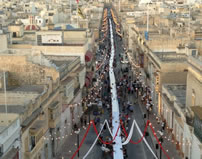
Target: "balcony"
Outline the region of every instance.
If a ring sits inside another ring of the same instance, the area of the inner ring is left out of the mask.
[[[44,133],[45,121],[39,120],[37,120],[31,127],[29,130],[29,134],[33,140],[32,139],[32,144],[30,143],[32,146],[30,147],[32,147],[30,151],[26,152],[25,153],[25,158],[29,158],[30,159],[34,158],[43,147],[44,145],[44,141],[43,137]]]
[[[36,142],[38,142],[38,141],[43,135],[43,129],[45,125],[45,121],[41,120],[37,120],[31,127],[29,131],[29,132],[31,136],[36,136]]]
[[[33,159],[39,152],[44,146],[44,140],[41,136],[40,140],[36,143],[36,145],[31,151],[25,152],[25,158],[28,159]]]

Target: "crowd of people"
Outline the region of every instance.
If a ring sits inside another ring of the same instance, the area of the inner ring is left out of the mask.
[[[137,99],[136,102],[138,101],[138,98],[141,98],[141,101],[148,111],[152,111],[153,105],[150,94],[151,94],[151,90],[147,87],[143,85],[141,80],[138,75],[134,77],[134,75],[130,73],[132,72],[130,64],[128,64],[127,71],[125,71],[121,64],[121,57],[124,56],[117,52],[114,58],[113,68],[114,66],[116,80],[117,96],[118,101],[120,110],[121,110],[120,117],[124,127],[125,127],[126,131],[129,131],[130,122],[131,118],[130,117],[134,110],[136,103],[131,103],[127,97],[132,96]],[[96,56],[103,58],[105,57],[105,61],[99,61],[97,64],[99,69],[96,72],[95,77],[98,77],[102,76],[102,81],[98,81],[97,78],[95,79],[95,83],[102,86],[100,93],[96,94],[92,90],[91,94],[95,99],[95,101],[89,101],[89,106],[93,102],[95,103],[95,107],[93,107],[94,122],[98,129],[102,129],[102,120],[105,118],[103,114],[107,114],[110,128],[112,128],[112,112],[111,91],[109,73],[109,62],[111,50],[110,34],[106,34],[108,35],[103,41],[100,45],[98,50]],[[113,157],[113,144],[115,143],[109,144],[105,144],[99,139],[97,144],[99,144],[104,156],[109,154]],[[103,141],[110,142],[112,138],[107,130],[105,125],[100,137]],[[123,152],[124,158],[128,158],[127,151],[127,147],[123,145]],[[80,120],[81,125],[86,126],[87,120],[86,116]],[[121,127],[121,133],[122,141],[123,143],[126,139],[125,133],[123,131]],[[119,39],[120,44],[115,44],[115,50],[119,49],[117,47],[121,44],[121,40],[115,36],[115,41]],[[162,122],[162,132],[165,128],[165,122]],[[74,127],[77,128],[77,125]],[[125,54],[124,52],[121,54]]]

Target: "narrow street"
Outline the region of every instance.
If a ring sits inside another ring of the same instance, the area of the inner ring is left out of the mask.
[[[100,123],[103,123],[106,118],[110,126],[112,126],[113,119],[112,116],[112,102],[110,90],[111,90],[109,72],[109,63],[111,54],[111,50],[110,31],[110,24],[112,24],[114,46],[115,52],[114,60],[113,64],[116,82],[117,94],[118,102],[120,113],[119,117],[123,118],[127,117],[124,122],[125,127],[127,127],[127,132],[129,133],[133,119],[136,120],[142,132],[144,131],[145,126],[145,122],[143,117],[143,113],[140,108],[137,98],[135,89],[128,91],[128,87],[133,81],[132,76],[132,71],[128,68],[123,67],[122,61],[124,56],[126,56],[124,49],[123,39],[117,32],[117,25],[121,29],[119,25],[115,23],[110,10],[110,7],[106,7],[104,10],[103,19],[101,25],[103,27],[100,31],[100,40],[99,47],[96,53],[97,69],[95,76],[97,80],[93,86],[97,88],[101,87],[100,93],[96,94],[93,92],[91,92],[94,97],[95,101],[91,101],[88,103],[98,103],[94,105],[93,104],[91,109],[90,116],[91,120],[93,119],[96,124],[98,132],[102,126]],[[143,141],[138,144],[133,144],[129,143],[121,148],[124,158],[133,159],[150,159],[155,158],[151,152],[147,147]],[[65,142],[63,147],[58,154],[57,159],[63,158],[67,159],[71,158],[77,147],[75,143],[77,143],[77,137],[74,132],[70,138]],[[104,146],[110,149],[110,152],[105,152],[100,148],[104,145],[100,142],[97,142],[90,153],[86,158],[89,159],[113,159],[113,152],[111,148],[113,144]],[[97,136],[92,125],[89,131],[83,144],[79,151],[79,157],[78,154],[73,158],[83,158],[90,148]],[[112,139],[108,130],[109,129],[104,128],[101,134],[103,141],[109,141]],[[136,128],[134,128],[133,134],[131,140],[138,141],[141,137]],[[80,127],[81,132],[79,133],[80,142],[86,132],[86,128]],[[155,153],[154,143],[153,145],[152,141],[149,135],[146,139],[149,144]],[[125,137],[122,133],[120,137]],[[102,80],[98,80],[100,76]],[[128,116],[130,119],[129,121]]]

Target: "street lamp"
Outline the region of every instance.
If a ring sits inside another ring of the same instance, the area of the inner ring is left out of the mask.
[[[80,129],[78,127],[76,131],[75,129],[75,134],[77,134],[77,142],[78,154],[78,159],[79,157],[79,137]]]

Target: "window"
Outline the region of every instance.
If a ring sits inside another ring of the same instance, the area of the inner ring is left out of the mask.
[[[170,113],[169,109],[165,111],[167,111],[167,121],[169,128],[170,126]]]
[[[35,141],[35,136],[31,136],[30,139],[30,144],[31,148],[30,146],[31,150],[35,147],[36,144]]]
[[[195,58],[196,54],[196,50],[192,50],[192,56],[194,56]]]
[[[0,146],[0,157],[1,155],[2,153],[3,155],[3,148],[4,147]]]
[[[188,140],[186,138],[185,145],[185,156],[188,157],[189,155],[189,149]]]
[[[45,151],[45,158],[48,158],[48,144],[45,144],[45,149],[44,147]]]
[[[17,33],[15,32],[13,32],[13,37],[17,37]]]
[[[176,135],[177,131],[177,129],[176,131],[177,127],[175,123],[174,130],[174,134],[176,137],[177,133]]]
[[[52,16],[54,15],[54,13],[50,13],[47,15]]]
[[[55,119],[55,115],[53,111],[51,111],[51,119],[54,120]]]
[[[192,99],[191,103],[192,101],[191,106],[195,106],[196,97],[195,96],[195,92],[193,88],[192,91]]]
[[[183,133],[181,133],[181,140],[180,138],[181,146],[180,144],[182,150],[183,148]]]

